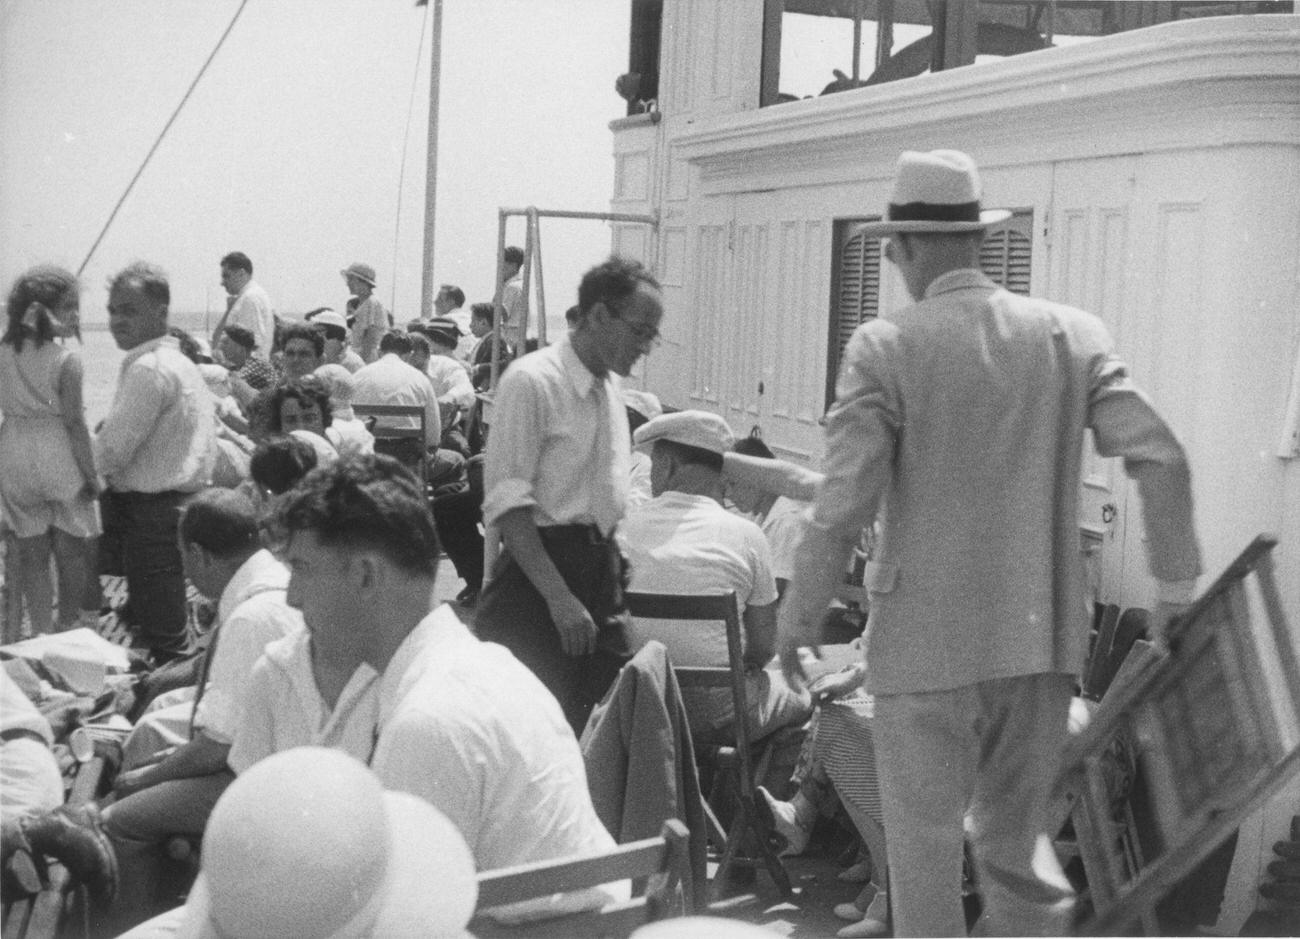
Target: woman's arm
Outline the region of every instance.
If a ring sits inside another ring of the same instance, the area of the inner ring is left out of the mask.
[[[93,456],[89,431],[85,421],[83,401],[83,385],[84,371],[80,356],[71,352],[65,359],[59,373],[57,384],[63,423],[70,437],[73,456],[91,495],[97,495],[100,488]]]

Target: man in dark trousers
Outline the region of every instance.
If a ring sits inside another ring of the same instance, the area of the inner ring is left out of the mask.
[[[503,377],[494,404],[486,458],[484,520],[499,530],[504,549],[480,598],[474,622],[479,637],[505,645],[538,675],[560,702],[571,725],[580,733],[592,706],[601,698],[629,654],[626,632],[629,617],[623,600],[624,563],[612,535],[625,510],[630,470],[630,441],[619,381],[655,343],[663,310],[658,283],[639,263],[615,257],[587,272],[579,288],[579,319],[573,330],[557,343],[517,360]]]

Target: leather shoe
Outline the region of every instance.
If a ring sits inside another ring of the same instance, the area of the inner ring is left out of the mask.
[[[473,606],[477,601],[479,594],[479,588],[472,586],[466,586],[456,596],[455,601],[457,604],[465,607]]]
[[[118,870],[115,852],[111,841],[103,830],[97,808],[93,804],[74,808],[64,807],[23,822],[24,833],[33,853],[56,858],[86,888],[92,899],[101,904],[107,904],[116,896],[118,885]]]

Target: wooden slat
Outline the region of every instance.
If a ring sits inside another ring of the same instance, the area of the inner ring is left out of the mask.
[[[663,835],[618,846],[604,853],[557,861],[541,861],[479,874],[477,908],[481,910],[510,903],[567,892],[621,880],[645,877],[664,870],[676,860],[678,852],[683,851],[689,833],[680,821],[671,819],[665,823]]]

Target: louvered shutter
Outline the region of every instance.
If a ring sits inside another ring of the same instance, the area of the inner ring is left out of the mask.
[[[1028,296],[1030,288],[1030,279],[1032,236],[1032,210],[1018,210],[1006,221],[990,229],[982,246],[980,256],[981,268],[988,277],[1011,292]]]
[[[837,221],[835,227],[836,254],[833,275],[832,304],[827,369],[826,407],[834,400],[834,388],[844,349],[855,328],[878,314],[882,256],[880,238],[866,236],[860,229],[865,222],[876,221],[877,217]]]
[[[881,239],[853,231],[861,225],[845,225],[845,236],[839,254],[840,259],[836,289],[836,329],[837,345],[835,358],[837,362],[854,330],[857,326],[878,314],[881,270]]]

